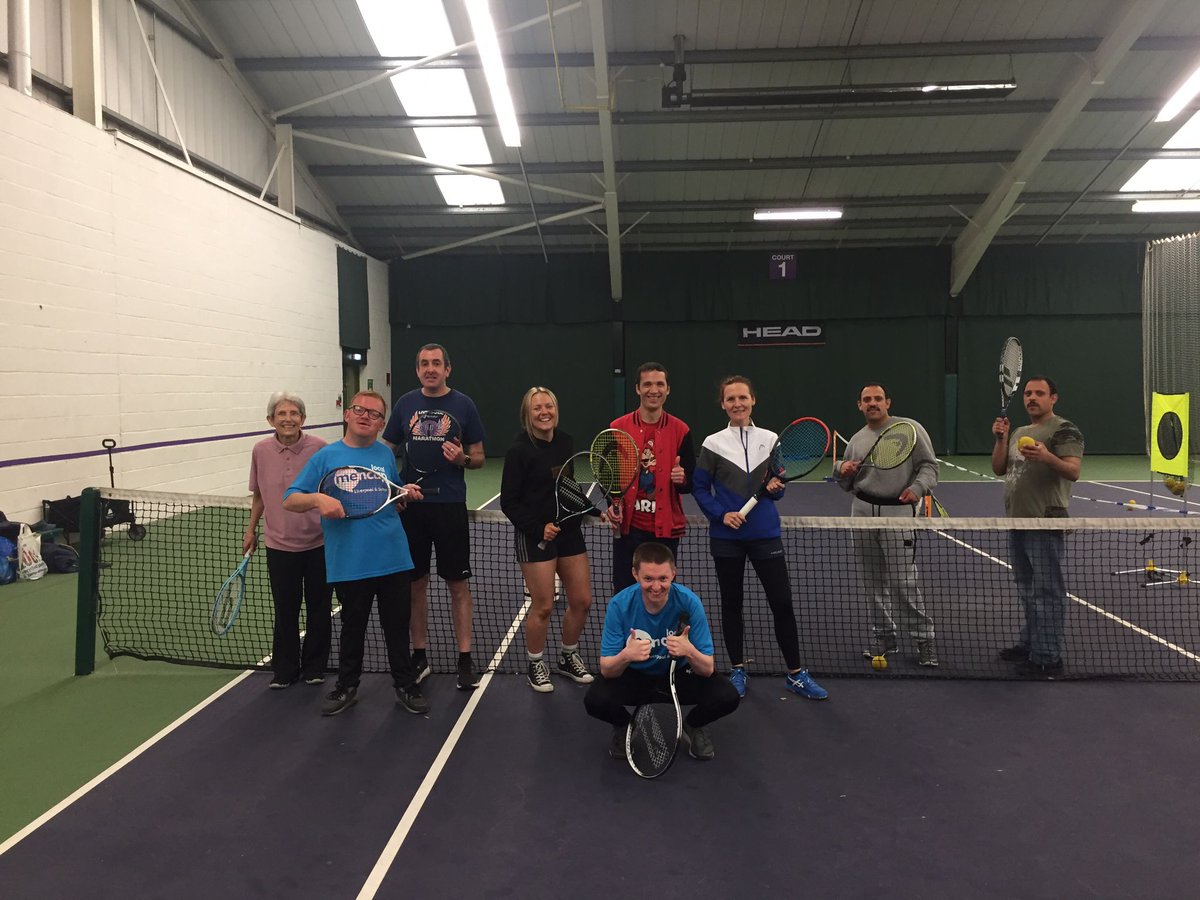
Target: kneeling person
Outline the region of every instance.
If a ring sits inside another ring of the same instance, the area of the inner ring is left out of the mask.
[[[740,699],[728,680],[714,677],[714,647],[704,608],[696,594],[675,582],[675,560],[667,546],[652,541],[638,546],[633,555],[633,575],[637,583],[618,592],[608,604],[603,629],[600,664],[602,677],[593,683],[584,699],[587,713],[614,726],[609,753],[615,758],[625,758],[625,731],[631,716],[626,707],[651,702],[670,702],[668,676],[671,656],[678,658],[675,682],[681,705],[693,706],[684,719],[684,731],[692,758],[712,759],[715,751],[703,727],[735,710]],[[683,613],[689,617],[689,625],[680,635],[673,632]]]

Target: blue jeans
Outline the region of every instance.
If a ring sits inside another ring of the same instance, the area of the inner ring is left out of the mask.
[[[1015,530],[1009,532],[1009,549],[1014,579],[1024,615],[1020,643],[1029,647],[1031,661],[1043,665],[1058,662],[1064,651],[1065,629],[1066,592],[1061,563],[1064,547],[1064,533],[1057,531]]]

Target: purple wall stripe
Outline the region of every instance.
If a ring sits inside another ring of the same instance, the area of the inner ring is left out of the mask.
[[[246,432],[180,440],[155,442],[113,448],[111,452],[115,454],[174,446],[179,446],[269,435],[274,432],[270,429]],[[92,457],[107,455],[110,451],[105,449],[72,453],[0,460],[0,468]],[[342,421],[306,426],[306,430],[312,430],[342,426]]]

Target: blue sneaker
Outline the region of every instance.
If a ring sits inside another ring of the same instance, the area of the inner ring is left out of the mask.
[[[814,700],[824,700],[828,698],[828,692],[815,681],[805,668],[794,674],[787,674],[786,679],[787,689],[803,697]]]
[[[746,694],[748,677],[744,667],[733,667],[729,676],[730,680],[740,698],[744,698]]]

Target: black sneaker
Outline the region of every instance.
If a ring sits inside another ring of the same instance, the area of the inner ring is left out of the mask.
[[[357,703],[357,687],[345,689],[336,686],[333,691],[327,694],[322,705],[321,714],[325,716],[337,715]]]
[[[462,691],[475,689],[479,685],[481,678],[480,674],[475,670],[469,654],[464,657],[460,657],[458,664],[457,675],[457,689]]]
[[[415,649],[412,654],[412,665],[415,672],[415,683],[419,684],[432,673],[425,649]]]
[[[325,683],[325,675],[321,673],[315,673],[302,676],[302,679],[306,685],[320,685]]]
[[[590,684],[594,681],[594,677],[584,663],[577,650],[573,651],[560,653],[557,671],[579,684]]]
[[[934,641],[931,639],[918,641],[918,665],[925,667],[937,667],[939,664]]]
[[[614,726],[610,740],[609,755],[611,759],[627,760],[626,747],[626,740],[627,726]]]
[[[544,659],[529,660],[527,677],[529,683],[533,690],[540,693],[554,692],[554,686],[550,678],[549,668]]]
[[[296,679],[275,675],[272,679],[268,686],[270,690],[283,690],[295,683]]]
[[[894,653],[898,650],[898,646],[896,638],[894,634],[873,637],[868,647],[862,651],[863,658],[872,659],[885,656],[888,654]]]
[[[1061,659],[1046,663],[1038,663],[1029,658],[1016,664],[1016,673],[1021,677],[1034,679],[1053,680],[1063,673],[1064,667]]]
[[[424,714],[430,711],[430,703],[423,695],[418,685],[414,684],[395,688],[396,702],[410,712],[416,714]]]
[[[689,743],[689,755],[693,758],[699,760],[710,760],[714,758],[715,751],[711,740],[703,728],[690,726],[685,720],[683,727],[683,731]]]
[[[998,651],[997,658],[1002,661],[1009,662],[1021,662],[1029,660],[1029,645],[1017,644]]]

